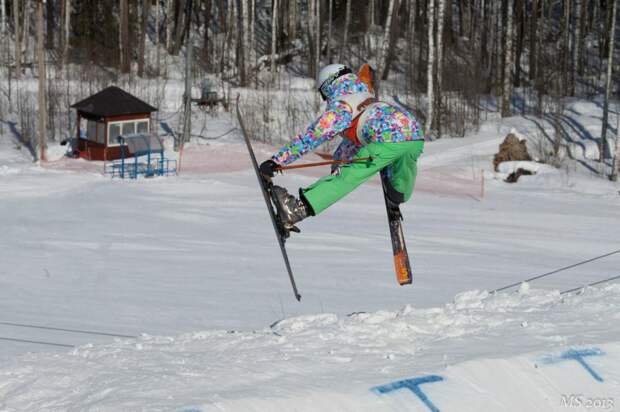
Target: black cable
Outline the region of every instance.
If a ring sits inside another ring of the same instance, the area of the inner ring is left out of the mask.
[[[7,341],[22,343],[27,343],[44,345],[62,347],[70,348],[74,348],[75,346],[73,345],[56,343],[52,342],[38,341],[14,338],[0,337],[0,340]]]
[[[620,249],[603,255],[598,256],[594,258],[561,268],[553,271],[524,280],[502,287],[494,290],[489,293],[496,293],[512,287],[517,286],[525,282],[529,282],[535,280],[566,270],[600,259],[610,256],[614,254],[620,253]]]
[[[37,325],[9,322],[0,322],[0,325],[31,328],[49,330],[60,331],[93,335],[109,336],[113,337],[130,338],[134,339],[138,337],[136,336],[119,334],[104,332],[92,331],[76,329],[70,329],[53,327]]]
[[[586,285],[571,289],[567,290],[561,292],[561,294],[566,294],[581,290],[587,287],[591,287],[594,286],[611,281],[620,279],[620,275],[618,275],[610,278],[595,282]]]

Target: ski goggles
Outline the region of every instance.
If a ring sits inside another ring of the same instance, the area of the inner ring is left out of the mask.
[[[329,94],[329,87],[333,81],[342,76],[352,73],[352,70],[347,67],[345,67],[330,76],[319,86],[318,90],[324,102],[328,99]]]

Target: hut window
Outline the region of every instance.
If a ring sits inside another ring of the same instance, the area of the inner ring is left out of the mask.
[[[108,146],[117,145],[118,145],[118,142],[117,137],[121,135],[120,124],[121,123],[110,123],[109,125],[108,140]]]
[[[137,122],[137,133],[142,134],[147,134],[149,131],[149,122],[147,121],[139,121],[141,122]]]
[[[109,123],[108,146],[118,145],[118,136],[126,136],[138,133],[149,133],[149,120],[147,119],[145,120],[125,121],[113,122]]]
[[[124,122],[126,123],[122,123],[122,135],[125,136],[133,134],[135,134],[135,130],[136,130],[134,122]]]
[[[87,124],[87,139],[91,141],[97,141],[96,130],[97,132],[97,122],[88,119]]]

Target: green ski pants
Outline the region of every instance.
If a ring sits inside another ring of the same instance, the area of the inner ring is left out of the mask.
[[[301,190],[302,195],[311,206],[314,213],[318,214],[347,195],[360,185],[368,180],[386,167],[392,188],[397,192],[398,201],[408,201],[412,194],[417,172],[417,160],[423,151],[424,143],[423,139],[405,142],[391,143],[375,142],[361,148],[353,160],[369,157],[373,160],[352,163],[342,166],[339,174],[326,176],[320,179],[309,187]]]

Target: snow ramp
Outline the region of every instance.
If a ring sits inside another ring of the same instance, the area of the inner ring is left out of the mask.
[[[620,285],[611,285],[571,295],[522,287],[516,292],[491,295],[483,291],[464,292],[442,307],[423,309],[408,306],[396,312],[357,313],[341,317],[331,314],[287,318],[259,331],[204,331],[173,337],[142,336],[138,339],[119,340],[104,346],[85,345],[63,354],[26,354],[0,367],[0,411],[268,411],[539,411],[620,410]]]

